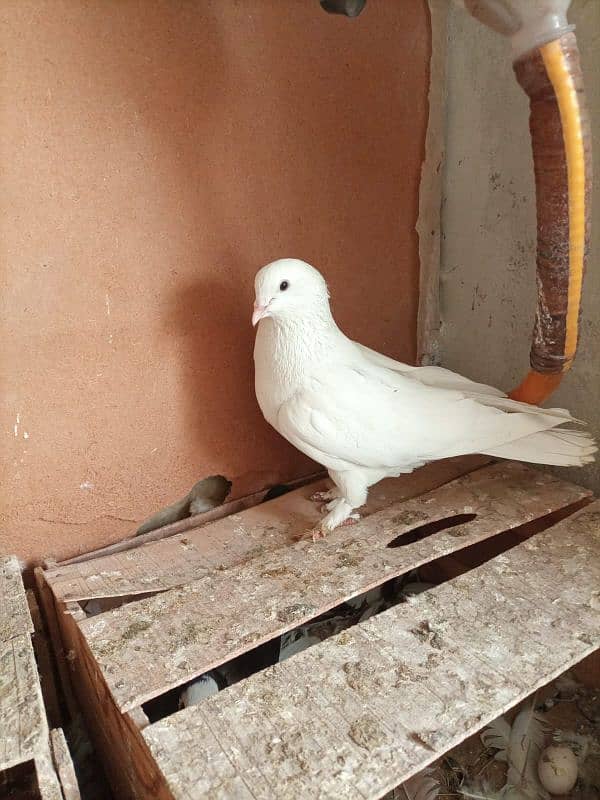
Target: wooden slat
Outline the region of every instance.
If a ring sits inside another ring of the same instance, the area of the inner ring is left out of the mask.
[[[61,691],[65,701],[69,715],[73,719],[77,718],[79,711],[78,705],[73,693],[70,674],[57,617],[57,604],[50,588],[45,579],[45,572],[39,567],[35,567],[34,572],[40,606],[50,639],[59,679]]]
[[[25,592],[34,628],[33,639],[33,645],[44,702],[50,727],[56,727],[62,725],[62,713],[58,693],[58,687],[55,665],[49,640],[47,636],[42,614],[38,605],[34,590],[29,589]]]
[[[30,760],[47,740],[48,732],[44,709],[30,634],[26,633],[0,643],[0,770]]]
[[[0,642],[5,642],[14,637],[33,632],[33,627],[22,580],[19,562],[14,556],[0,557]]]
[[[355,800],[375,800],[422,769],[531,693],[600,647],[600,615],[595,601],[600,579],[600,501],[472,571],[339,634],[204,701],[145,728],[143,734],[176,800],[243,798],[251,800]]]
[[[60,565],[46,572],[46,578],[57,598],[63,600],[77,600],[158,592],[193,581],[212,571],[229,567],[267,551],[290,544],[296,537],[315,525],[322,516],[318,506],[309,500],[312,493],[329,485],[321,482],[294,491],[272,501],[213,522],[208,525],[127,551],[68,565]],[[398,502],[418,495],[489,462],[489,457],[471,456],[437,462],[402,478],[383,482],[372,488],[364,514],[369,515]]]
[[[55,770],[50,751],[49,739],[47,740],[44,747],[36,753],[35,763],[41,800],[65,800],[62,793],[58,776]]]
[[[216,573],[186,586],[124,606],[83,621],[80,626],[120,708],[125,711],[304,622],[350,598],[436,558],[461,549],[582,499],[586,491],[519,464],[497,464],[463,477],[418,498],[379,512],[353,527],[339,529],[324,541],[306,541],[255,556],[251,562]],[[479,515],[473,522],[438,533],[404,547],[388,548],[387,543],[399,534],[427,522],[466,512]]]
[[[32,640],[34,628],[18,560],[13,556],[0,558],[0,771],[34,760],[41,800],[62,800],[62,795],[50,756],[48,727]]]
[[[237,514],[260,503],[268,492],[267,488],[249,495],[227,502],[207,512],[196,514],[184,519],[161,527],[140,535],[134,535],[89,553],[85,553],[60,562],[61,565],[70,565],[94,559],[137,548],[147,543],[159,540],[200,527],[210,522],[233,514]],[[287,487],[296,488],[321,480],[327,474],[323,470],[285,483]]]
[[[62,728],[51,730],[51,740],[52,754],[55,767],[60,783],[64,800],[81,800],[81,797],[74,767],[69,749]]]
[[[77,696],[79,710],[83,715],[85,722],[112,788],[115,800],[140,800],[145,797],[154,800],[172,800],[162,775],[141,736],[139,715],[122,714],[116,707],[108,690],[98,667],[81,635],[76,620],[71,612],[66,611],[57,617],[64,649],[76,656],[69,661],[71,681]],[[39,581],[44,582],[43,571]]]

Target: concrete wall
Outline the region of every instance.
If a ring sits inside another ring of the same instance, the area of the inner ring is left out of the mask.
[[[450,10],[448,26],[446,145],[442,216],[440,356],[445,366],[510,391],[527,371],[535,302],[535,196],[528,124],[528,101],[512,74],[509,44],[502,38],[484,28],[453,4]],[[549,402],[568,407],[575,416],[587,421],[600,441],[600,249],[600,180],[596,180],[593,201],[595,211],[592,244],[584,290],[579,352],[576,364]],[[574,0],[569,20],[576,25],[591,116],[595,159],[600,161],[600,49],[600,3],[595,0]],[[563,475],[600,491],[600,462],[583,469],[560,471]]]
[[[426,120],[430,31],[425,1],[406,4],[373,0],[357,21],[326,15],[315,0],[155,0],[6,0],[0,10],[3,35],[0,230],[2,275],[2,513],[0,552],[15,552],[24,558],[67,557],[121,538],[143,517],[187,491],[194,481],[217,470],[232,478],[236,495],[307,472],[313,466],[265,425],[257,410],[253,389],[251,310],[255,270],[276,257],[295,255],[319,265],[330,280],[336,316],[350,334],[403,360],[414,358],[418,271],[415,221]]]

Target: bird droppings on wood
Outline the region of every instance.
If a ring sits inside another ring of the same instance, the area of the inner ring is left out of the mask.
[[[360,556],[352,556],[350,553],[341,551],[338,556],[338,565],[342,567],[355,567],[359,565],[361,561]]]
[[[295,621],[297,619],[303,619],[316,613],[316,609],[311,605],[300,603],[295,604],[284,608],[277,614],[278,618],[281,622],[288,623]]]
[[[429,518],[426,512],[415,510],[410,511],[406,511],[397,515],[392,519],[392,523],[396,525],[403,526],[411,525],[425,521]]]
[[[429,643],[433,647],[439,650],[441,650],[443,646],[443,641],[439,633],[431,629],[429,622],[425,620],[420,623],[417,627],[411,629],[411,631],[420,641]]]
[[[360,662],[346,662],[342,668],[345,674],[346,681],[349,687],[360,693],[364,689],[370,687],[372,676],[372,671],[369,666]],[[384,685],[384,681],[377,681],[382,688]]]
[[[373,750],[384,745],[389,743],[389,738],[382,729],[375,717],[365,714],[351,724],[348,733],[349,737],[358,745],[368,750]]]
[[[140,634],[147,630],[151,627],[151,621],[146,621],[140,620],[134,622],[130,624],[126,630],[122,634],[122,639],[127,641],[128,640],[135,638]]]
[[[412,682],[416,679],[412,671],[408,666],[403,664],[399,664],[396,668],[395,675],[396,680],[394,686],[397,688],[403,686]]]

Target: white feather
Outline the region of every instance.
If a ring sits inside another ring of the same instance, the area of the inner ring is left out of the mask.
[[[403,789],[407,800],[436,800],[440,792],[440,784],[432,775],[432,771],[428,769],[419,773],[403,783],[401,788]]]
[[[496,761],[508,762],[508,753],[511,731],[511,727],[504,717],[499,717],[486,727],[480,736],[482,742],[486,748],[492,748],[498,751],[495,755]]]
[[[535,711],[534,702],[530,702],[516,717],[511,728],[508,752],[508,761],[507,784],[521,790],[529,798],[547,798],[548,794],[541,785],[537,773],[537,766],[545,739],[545,726],[542,719]]]
[[[179,704],[181,708],[199,704],[204,699],[218,693],[219,689],[218,684],[210,674],[205,674],[200,676],[192,683],[183,690],[180,696]]]

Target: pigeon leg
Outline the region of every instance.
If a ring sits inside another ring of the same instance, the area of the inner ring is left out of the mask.
[[[339,490],[339,497],[327,504],[327,514],[313,532],[313,539],[321,538],[329,532],[342,525],[352,524],[361,517],[353,511],[366,503],[368,490],[367,483],[362,473],[357,470],[340,472],[330,472],[330,476]]]
[[[360,514],[353,512],[352,508],[343,498],[338,498],[335,506],[308,535],[312,536],[313,542],[326,537],[328,533],[339,527],[343,527],[353,525],[360,520]]]

